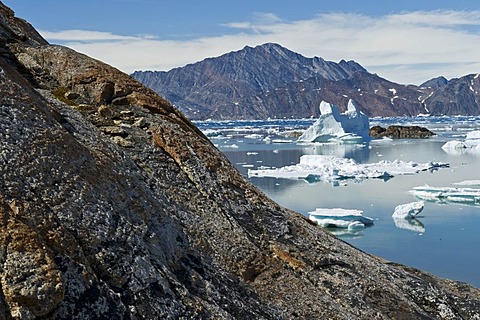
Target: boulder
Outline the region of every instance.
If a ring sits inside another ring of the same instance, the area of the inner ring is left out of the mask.
[[[427,138],[436,134],[426,128],[418,126],[409,126],[393,125],[386,128],[379,126],[374,126],[370,128],[369,133],[370,137],[375,138],[381,138],[386,137],[394,139],[408,139]]]

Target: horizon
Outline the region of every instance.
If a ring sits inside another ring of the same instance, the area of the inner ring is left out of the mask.
[[[441,76],[450,79],[480,72],[480,61],[477,57],[480,50],[480,6],[474,1],[463,0],[455,2],[442,0],[434,2],[423,0],[394,3],[375,0],[356,2],[351,0],[340,3],[336,1],[325,1],[320,4],[313,0],[305,0],[295,5],[267,0],[262,2],[224,3],[217,0],[207,0],[201,3],[186,0],[176,3],[147,0],[107,0],[97,4],[94,0],[74,1],[61,5],[52,0],[40,2],[29,0],[19,2],[10,0],[2,2],[13,10],[16,16],[28,20],[49,43],[63,45],[109,64],[129,74],[135,71],[167,71],[243,49],[246,45],[252,47],[268,43],[276,43],[292,51],[309,58],[316,57],[335,62],[353,60],[369,71],[393,82],[418,85],[428,80]]]

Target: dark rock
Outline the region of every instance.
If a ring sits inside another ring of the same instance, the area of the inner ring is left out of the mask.
[[[395,139],[406,139],[427,138],[436,134],[426,128],[418,126],[407,126],[393,125],[386,128],[386,129],[380,126],[375,126],[369,129],[369,135],[373,138],[378,138],[387,137]]]
[[[30,32],[22,31],[25,24],[13,18],[13,13],[0,3],[0,20],[13,24],[28,38],[14,36],[0,24],[0,39],[9,56],[0,58],[0,66],[5,73],[0,82],[0,317],[7,319],[385,319],[401,318],[407,319],[480,318],[480,290],[465,284],[441,279],[411,268],[392,264],[356,249],[309,222],[306,218],[274,203],[242,177],[201,132],[168,102],[130,77],[107,65],[61,46],[33,45],[40,40],[28,39]],[[60,86],[79,93],[85,108],[65,104],[51,93]],[[128,104],[119,106],[110,104],[119,91],[128,92]],[[127,137],[105,135],[101,130],[105,126],[121,128]],[[144,118],[144,124],[128,125],[124,122]],[[23,61],[34,61],[24,65],[16,58],[25,54]]]

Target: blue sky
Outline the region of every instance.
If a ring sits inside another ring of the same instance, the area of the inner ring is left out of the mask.
[[[357,61],[370,71],[395,82],[418,84],[433,77],[443,75],[449,78],[480,72],[480,3],[476,0],[455,0],[374,1],[268,0],[221,1],[217,0],[169,0],[104,0],[100,1],[86,0],[10,0],[2,2],[14,10],[16,15],[29,21],[51,43],[66,45],[115,66],[128,73],[138,70],[167,70],[235,50],[268,42],[276,42],[307,57],[317,56],[336,62],[342,59]]]

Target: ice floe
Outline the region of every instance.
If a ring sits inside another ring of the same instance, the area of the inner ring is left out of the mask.
[[[362,229],[369,225],[373,225],[373,219],[365,216],[363,216],[363,211],[362,210],[334,208],[330,209],[324,208],[317,208],[315,211],[309,212],[309,219],[315,222],[319,225],[326,228],[338,228],[347,229],[352,231]]]
[[[464,141],[454,140],[446,142],[442,147],[444,151],[450,154],[460,154],[465,153],[480,154],[480,131],[471,131],[468,132]]]
[[[373,178],[378,178],[386,180],[396,175],[404,175],[415,174],[421,171],[432,170],[442,167],[448,167],[448,163],[436,162],[422,163],[401,161],[401,160],[388,161],[386,160],[374,163],[360,164],[351,159],[325,155],[303,155],[300,159],[300,163],[279,168],[259,170],[248,170],[248,177],[270,177],[290,179],[304,179],[310,182],[320,181],[331,182],[336,185],[342,180],[345,185],[346,180],[360,181],[364,179]]]
[[[462,204],[466,204],[471,205],[480,206],[480,189],[472,188],[443,187],[434,187],[426,185],[422,186],[415,187],[410,191],[413,195],[420,199],[433,202],[447,203]]]
[[[364,141],[369,141],[369,121],[368,117],[357,109],[352,100],[349,100],[347,110],[345,113],[340,113],[338,107],[323,100],[320,104],[320,111],[321,115],[315,123],[303,132],[303,133],[298,139],[299,142],[328,142],[351,143],[361,143]]]

